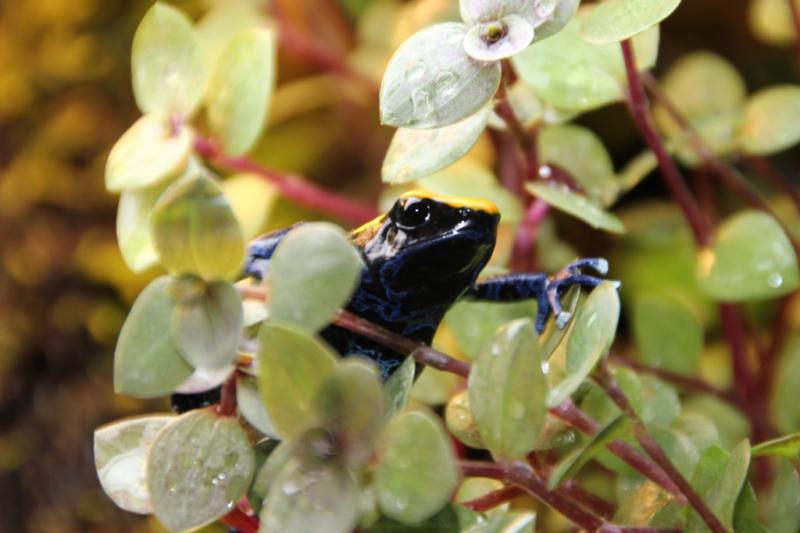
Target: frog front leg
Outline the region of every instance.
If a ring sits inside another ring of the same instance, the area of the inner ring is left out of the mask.
[[[541,333],[544,329],[545,324],[551,313],[555,316],[557,326],[563,329],[571,317],[570,313],[563,311],[561,303],[561,296],[564,290],[574,285],[593,288],[603,282],[602,278],[584,274],[582,269],[592,269],[603,277],[608,271],[608,262],[601,258],[583,258],[569,265],[556,274],[551,276],[541,273],[518,273],[496,276],[475,284],[467,292],[464,297],[475,300],[501,302],[509,302],[536,298],[538,306],[536,321],[536,330]]]

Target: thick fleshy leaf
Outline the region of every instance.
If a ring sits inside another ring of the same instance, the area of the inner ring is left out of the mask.
[[[483,348],[473,363],[468,380],[469,402],[483,441],[495,457],[505,459],[520,459],[534,448],[544,424],[547,412],[547,386],[534,325],[530,319],[523,319],[509,323],[498,330],[491,343]]]
[[[536,303],[532,301],[527,301],[508,303],[484,302],[464,300],[453,306],[445,317],[445,322],[454,335],[459,348],[471,359],[475,359],[487,343],[493,338],[496,331],[499,327],[513,320],[536,316]]]
[[[721,301],[741,301],[764,298],[774,298],[793,292],[800,281],[796,257],[791,243],[779,224],[769,215],[755,211],[744,211],[728,219],[718,228],[714,245],[700,253],[698,260],[698,280],[700,288],[708,295]]]
[[[498,61],[513,56],[526,48],[532,41],[534,34],[532,26],[518,15],[508,15],[502,19],[473,25],[465,36],[463,44],[465,50],[469,56],[478,61]]]
[[[559,0],[460,0],[459,5],[460,15],[465,22],[472,25],[479,23],[497,21],[511,15],[519,16],[527,22],[531,27],[536,28],[553,15]]]
[[[616,43],[592,44],[585,41],[580,34],[581,23],[591,9],[584,8],[580,10],[562,30],[551,38],[533,44],[524,51],[511,59],[521,79],[532,87],[540,98],[562,111],[587,111],[614,102],[623,100],[626,83],[625,69],[620,46]],[[659,37],[659,29],[655,27],[634,38],[634,46],[639,70],[647,70],[653,66],[657,56]]]
[[[276,54],[273,30],[257,29],[244,33],[231,41],[222,52],[210,79],[206,98],[208,122],[213,134],[221,143],[227,154],[237,155],[248,152],[260,135],[265,125],[268,108],[275,83],[275,62]]]
[[[564,187],[545,183],[528,183],[525,188],[529,193],[543,200],[555,208],[565,212],[581,220],[592,227],[617,234],[625,233],[625,227],[620,219],[603,209],[599,204],[587,197],[573,192]]]
[[[216,282],[206,285],[197,278],[182,278],[175,283],[200,283],[200,293],[177,303],[171,322],[173,341],[186,360],[195,368],[208,368],[212,369],[226,367],[232,363],[241,338],[241,331],[243,323],[243,312],[241,298],[233,285],[226,282]]]
[[[220,418],[204,410],[195,410],[183,415],[164,428],[156,437],[150,449],[147,465],[147,485],[152,497],[156,516],[172,531],[181,531],[206,524],[226,514],[247,490],[254,473],[255,461],[252,449],[246,434],[234,418]]]
[[[218,63],[218,60],[228,44],[235,38],[250,30],[265,26],[268,22],[265,16],[265,11],[249,0],[228,0],[224,2],[214,3],[197,23],[196,30],[206,69],[210,73]]]
[[[739,137],[743,149],[746,153],[754,155],[768,155],[782,151],[795,145],[800,141],[800,86],[792,85],[783,85],[764,89],[754,94],[746,106],[745,113]]]
[[[548,488],[551,490],[557,487],[563,482],[575,476],[581,468],[609,443],[626,433],[630,426],[630,421],[625,415],[620,414],[589,439],[586,444],[573,452],[558,463],[551,473],[548,479]]]
[[[445,420],[448,431],[462,443],[472,448],[481,449],[485,449],[486,446],[482,438],[471,409],[467,391],[461,391],[452,397],[448,401],[445,412]]]
[[[250,424],[263,434],[276,439],[279,438],[277,432],[273,426],[265,409],[258,388],[257,379],[249,376],[243,376],[241,375],[237,377],[237,386],[236,390],[237,402],[237,406],[240,413]]]
[[[189,117],[201,102],[206,82],[206,75],[201,52],[195,32],[189,19],[174,7],[158,2],[147,13],[140,24],[133,39],[132,52],[132,77],[134,94],[139,108],[145,113],[162,113],[166,115],[176,114],[181,117]]]
[[[620,302],[616,286],[609,282],[604,282],[593,290],[573,321],[569,337],[567,338],[563,361],[551,358],[548,381],[551,385],[547,403],[551,408],[566,400],[583,382],[607,353],[615,337],[620,311]]]
[[[212,369],[198,368],[183,382],[179,386],[175,388],[174,392],[184,394],[192,394],[205,392],[222,385],[235,369],[234,365],[233,364],[217,369]]]
[[[282,438],[289,438],[298,434],[312,426],[317,420],[317,412],[315,400],[320,388],[334,371],[337,364],[336,357],[330,348],[308,333],[293,326],[266,323],[261,326],[259,334],[259,390],[270,418]]]
[[[580,0],[559,0],[555,10],[545,22],[535,28],[534,42],[542,40],[555,34],[562,30],[570,21],[577,11],[580,4]]]
[[[116,421],[94,431],[94,459],[99,480],[104,491],[119,507],[127,511],[143,514],[152,513],[153,507],[146,483],[145,462],[150,445],[158,432],[176,417],[163,415],[137,417]]]
[[[753,456],[773,456],[784,457],[791,460],[796,461],[800,459],[800,432],[790,435],[764,442],[752,448],[752,452]]]
[[[347,466],[354,468],[362,467],[371,456],[384,419],[383,400],[379,375],[375,365],[368,360],[348,359],[328,378],[319,391],[315,400],[320,426],[329,432],[332,438],[342,447],[338,450]]]
[[[432,128],[446,126],[460,121],[474,114],[491,100],[499,85],[502,70],[498,62],[478,62],[468,56],[462,44],[468,28],[461,23],[444,23],[431,26],[413,35],[398,48],[389,63],[382,82],[380,94],[381,123],[401,127]]]
[[[395,416],[384,429],[379,442],[377,466],[374,473],[375,486],[379,505],[384,515],[406,524],[413,524],[431,517],[445,505],[457,483],[457,475],[452,448],[446,433],[435,416],[423,411],[406,411]]]
[[[385,402],[384,409],[384,420],[389,420],[396,414],[404,410],[410,397],[416,371],[416,364],[414,358],[409,355],[404,361],[391,375],[383,386]]]
[[[683,305],[674,299],[659,295],[646,295],[636,300],[633,317],[633,331],[639,350],[638,356],[642,362],[650,366],[694,376],[697,370],[704,345],[704,334],[702,326],[696,317]]]
[[[192,149],[193,134],[190,128],[183,126],[175,131],[165,115],[144,115],[128,129],[112,148],[107,161],[105,171],[105,184],[109,191],[118,192],[124,189],[143,189],[150,188],[169,178],[179,175],[186,166]]]
[[[171,272],[178,274],[195,274],[207,280],[224,279],[235,276],[239,273],[244,257],[245,243],[237,221],[220,188],[210,177],[200,174],[191,178],[177,182],[167,189],[157,203],[151,216],[152,228],[156,246],[162,264]]]
[[[395,184],[403,183],[427,176],[448,166],[465,155],[475,144],[484,130],[491,112],[491,106],[486,106],[472,116],[454,124],[440,128],[424,129],[401,128],[397,130],[384,159],[382,170],[383,182]]]
[[[364,530],[364,533],[428,533],[432,532],[441,533],[467,533],[463,528],[460,518],[462,515],[462,511],[471,512],[462,507],[459,507],[449,504],[433,516],[426,520],[413,524],[405,524],[382,516],[376,523],[372,524]]]
[[[793,464],[787,461],[780,461],[775,464],[776,473],[774,482],[763,502],[764,515],[769,531],[775,533],[796,533],[800,528],[800,476]]]
[[[582,187],[590,197],[607,206],[613,203],[619,193],[619,186],[616,179],[612,160],[602,141],[590,130],[576,125],[566,124],[542,129],[539,138],[540,160],[546,164],[553,164],[568,172]],[[542,168],[540,174],[546,169]]]
[[[359,507],[357,483],[349,471],[333,463],[305,462],[299,459],[293,459],[286,464],[273,483],[260,516],[261,524],[259,532],[303,533],[321,531],[336,533],[350,533],[357,523]]]
[[[600,44],[607,43],[616,43],[634,36],[658,24],[669,16],[680,4],[681,0],[605,0],[595,7],[586,18],[583,24],[582,35],[587,41]]]
[[[171,292],[172,280],[165,276],[155,280],[148,285],[135,301],[121,330],[114,354],[114,388],[117,393],[140,398],[152,398],[165,395],[171,392],[192,374],[192,368],[183,358],[173,342],[170,332],[170,324],[175,305]]]
[[[270,319],[294,323],[310,330],[317,330],[328,324],[338,309],[346,305],[358,283],[363,265],[362,259],[344,231],[335,225],[320,222],[304,224],[293,230],[280,242],[271,260],[267,278],[270,285]]]
[[[117,210],[117,221],[116,226],[118,246],[127,266],[134,272],[141,272],[158,262],[158,257],[154,244],[150,227],[150,215],[154,206],[166,187],[159,185],[150,188],[137,190],[125,190],[121,194]]]
[[[245,239],[249,240],[261,234],[265,224],[269,218],[279,196],[278,190],[261,177],[253,174],[241,174],[225,179],[220,185],[236,217]]]

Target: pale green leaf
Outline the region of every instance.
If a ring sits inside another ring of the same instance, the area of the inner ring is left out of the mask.
[[[218,63],[219,58],[225,48],[233,39],[249,30],[264,26],[267,22],[265,10],[259,8],[257,4],[249,0],[226,0],[222,2],[215,2],[197,23],[196,31],[207,72],[211,72]]]
[[[459,347],[470,359],[474,360],[489,341],[493,338],[496,331],[499,327],[513,320],[536,316],[536,302],[531,300],[509,303],[474,301],[466,299],[455,304],[445,316],[445,322],[452,332]]]
[[[775,464],[775,479],[766,496],[763,503],[764,516],[768,526],[768,530],[772,533],[796,533],[800,528],[800,474],[792,463],[785,461],[780,461]]]
[[[482,438],[471,409],[469,397],[467,391],[461,391],[450,398],[445,409],[445,421],[448,431],[462,443],[467,446],[477,449],[483,449],[487,448]]]
[[[501,19],[475,24],[469,29],[464,38],[463,46],[468,55],[475,60],[488,62],[501,60],[513,56],[527,47],[533,39],[534,31],[532,25],[518,15],[510,14]]]
[[[526,183],[526,190],[531,194],[543,200],[555,208],[565,212],[581,220],[592,227],[617,234],[625,233],[625,227],[620,219],[611,213],[606,211],[597,203],[588,197],[572,192],[566,188],[545,183]]]
[[[800,142],[800,86],[792,85],[780,85],[761,90],[753,95],[747,104],[739,136],[743,151],[752,155],[770,155],[787,149]]]
[[[245,239],[249,240],[259,236],[268,220],[279,197],[279,191],[262,177],[252,174],[239,174],[226,179],[220,184],[223,192],[239,224]]]
[[[166,187],[159,185],[150,188],[137,190],[125,190],[121,194],[117,210],[117,220],[116,224],[117,240],[123,259],[131,270],[138,273],[157,263],[158,257],[153,240],[150,225],[150,216],[154,206]]]
[[[416,372],[416,363],[413,357],[408,356],[398,368],[393,372],[385,383],[383,387],[385,401],[384,410],[384,419],[388,421],[396,414],[404,410],[409,400]]]
[[[796,460],[800,459],[800,433],[794,433],[794,434],[763,442],[752,448],[752,452],[753,456],[773,456],[784,457],[791,460]]]
[[[277,433],[263,405],[262,399],[258,389],[258,383],[256,378],[243,375],[238,375],[237,380],[236,394],[238,410],[245,420],[262,433],[267,436],[275,439],[279,438]]]
[[[703,327],[695,316],[683,305],[674,299],[660,295],[644,295],[635,302],[633,317],[633,331],[639,350],[638,358],[649,366],[695,376],[704,345],[704,336]]]
[[[587,17],[583,24],[582,35],[587,41],[600,44],[605,43],[616,43],[632,37],[658,24],[669,16],[680,4],[681,0],[604,0]]]

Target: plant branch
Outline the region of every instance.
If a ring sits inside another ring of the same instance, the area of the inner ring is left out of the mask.
[[[734,379],[737,393],[745,405],[750,398],[754,387],[752,376],[753,370],[748,360],[747,343],[744,333],[743,319],[739,311],[733,304],[725,303],[720,303],[719,308],[722,327],[731,349]]]
[[[234,370],[228,377],[222,385],[220,395],[220,401],[217,407],[217,412],[219,416],[226,417],[232,417],[236,415],[237,409],[237,398],[236,394],[237,380],[237,371]]]
[[[535,246],[539,232],[539,227],[550,211],[549,204],[540,199],[535,199],[530,205],[521,222],[517,230],[517,234],[513,245],[511,261],[512,270],[519,271],[528,271],[533,270],[533,262]]]
[[[304,206],[337,216],[350,222],[361,224],[376,217],[379,213],[375,207],[366,205],[322,188],[297,175],[281,173],[267,168],[244,156],[232,156],[225,154],[214,140],[199,136],[195,141],[195,152],[219,166],[233,171],[253,173],[261,177],[275,186],[285,198],[292,200]]]
[[[664,471],[679,488],[694,509],[713,533],[726,533],[726,530],[719,520],[707,506],[703,499],[696,493],[690,484],[671,462],[660,446],[649,433],[624,394],[605,363],[602,363],[598,373],[598,383],[610,398],[633,423],[634,435],[639,443],[646,452]]]
[[[519,497],[527,493],[522,489],[515,485],[508,485],[490,492],[484,495],[465,502],[461,502],[460,505],[464,506],[475,512],[485,512]]]

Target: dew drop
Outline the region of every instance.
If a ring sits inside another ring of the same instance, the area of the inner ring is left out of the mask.
[[[460,77],[455,72],[449,71],[441,71],[436,77],[434,83],[434,90],[436,95],[439,100],[450,100],[457,90],[457,83]]]
[[[782,286],[783,284],[783,278],[780,274],[774,273],[769,276],[768,280],[768,284],[773,288],[778,288]]]
[[[546,165],[542,165],[539,169],[539,174],[541,178],[545,179],[549,179],[552,175],[552,169],[550,166]]]
[[[424,117],[433,113],[434,109],[430,94],[426,89],[418,88],[411,93],[414,115],[418,117]]]
[[[418,61],[409,66],[405,73],[405,78],[408,83],[417,84],[421,82],[425,77],[428,71],[426,65],[422,61]]]

